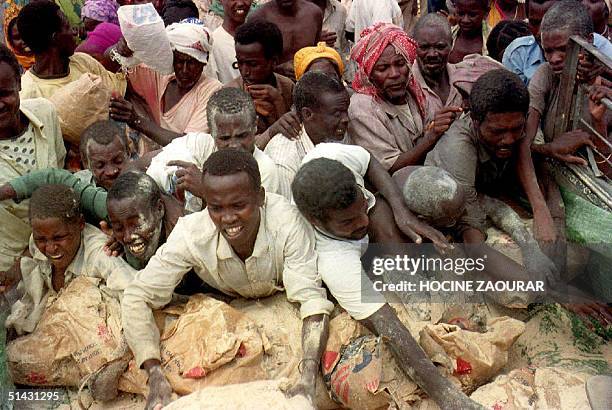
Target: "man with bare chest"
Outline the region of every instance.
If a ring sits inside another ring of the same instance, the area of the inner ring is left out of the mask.
[[[322,26],[323,14],[320,8],[310,1],[304,0],[275,0],[267,3],[253,13],[248,20],[254,20],[259,19],[268,21],[277,25],[281,31],[283,36],[283,54],[276,69],[278,73],[294,79],[295,77],[293,70],[293,56],[300,49],[304,47],[317,45],[316,44],[320,37]]]

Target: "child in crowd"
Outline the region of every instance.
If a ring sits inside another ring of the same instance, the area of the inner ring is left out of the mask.
[[[455,0],[454,4],[457,13],[455,13],[457,25],[452,28],[453,42],[453,47],[449,59],[449,63],[453,64],[462,61],[465,56],[471,54],[480,54],[487,55],[486,44],[489,28],[485,20],[489,11],[489,5],[488,0]]]
[[[104,249],[107,239],[106,235],[94,227],[85,223],[79,205],[79,199],[71,188],[61,185],[47,185],[38,189],[30,199],[29,218],[32,228],[32,233],[29,246],[29,255],[22,258],[17,268],[17,276],[21,278],[17,285],[17,293],[24,295],[12,305],[10,314],[6,321],[6,328],[13,328],[18,335],[32,332],[36,327],[50,298],[55,297],[73,279],[78,276],[86,276],[103,279],[109,291],[117,295],[131,282],[135,272],[123,259],[106,256]]]

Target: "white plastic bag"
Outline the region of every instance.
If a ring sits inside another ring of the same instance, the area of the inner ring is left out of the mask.
[[[151,3],[137,5],[129,5],[123,6],[118,9],[118,17],[122,33],[129,47],[133,52],[133,56],[128,58],[121,58],[119,62],[124,67],[132,67],[141,63],[162,74],[167,75],[173,73],[173,55],[170,43],[167,37],[164,23]]]

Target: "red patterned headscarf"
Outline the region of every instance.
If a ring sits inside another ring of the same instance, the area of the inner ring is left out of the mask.
[[[407,61],[409,68],[412,66],[416,58],[417,43],[411,38],[398,26],[388,23],[379,22],[369,27],[362,31],[361,37],[351,52],[351,59],[356,62],[358,67],[352,85],[354,90],[359,93],[370,95],[376,98],[380,98],[376,87],[370,82],[369,77],[374,66],[387,46],[390,44],[395,48],[396,52],[402,55]],[[419,84],[415,80],[411,74],[407,86],[409,91],[415,99],[419,107],[422,116],[424,117],[425,113],[425,96]]]

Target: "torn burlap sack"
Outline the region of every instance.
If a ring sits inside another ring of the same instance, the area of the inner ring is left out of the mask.
[[[458,326],[446,324],[428,325],[423,328],[420,333],[420,345],[435,364],[441,365],[448,375],[459,380],[463,392],[471,392],[498,374],[508,361],[508,351],[513,343],[522,333],[525,327],[524,323],[518,320],[507,317],[489,319],[484,333],[476,332],[462,329]]]
[[[586,381],[590,375],[566,369],[550,367],[536,368],[531,367],[526,368],[515,369],[508,374],[497,377],[494,381],[479,388],[470,396],[473,400],[483,405],[488,409],[501,410],[554,409],[591,409],[585,389]]]
[[[66,288],[62,289],[56,298],[47,301],[47,306],[39,322],[33,332],[9,342],[6,347],[8,368],[14,383],[37,386],[79,386],[82,379],[99,369],[102,365],[125,354],[125,346],[122,339],[119,302],[99,287],[100,279],[79,276],[69,283]]]

